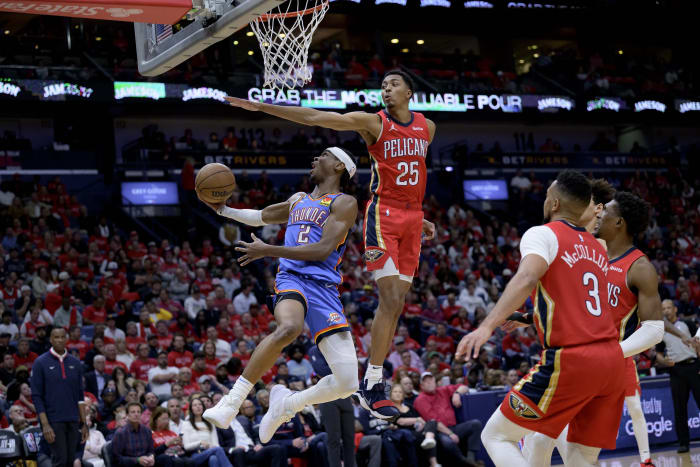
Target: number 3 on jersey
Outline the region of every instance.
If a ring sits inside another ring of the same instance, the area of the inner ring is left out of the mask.
[[[589,283],[592,283],[591,288],[588,293],[594,300],[594,302],[590,300],[586,300],[585,303],[588,312],[595,316],[600,316],[602,312],[600,304],[599,292],[598,279],[594,274],[590,272],[584,273],[582,278],[584,286],[589,286]]]
[[[418,166],[419,162],[415,161],[407,162],[403,161],[398,163],[397,169],[402,172],[397,176],[396,181],[396,185],[398,186],[417,185],[419,180],[419,173]],[[408,176],[408,179],[405,178]]]

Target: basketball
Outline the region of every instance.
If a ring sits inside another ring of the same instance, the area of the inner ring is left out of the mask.
[[[225,202],[231,195],[236,185],[234,174],[226,165],[219,163],[211,163],[204,166],[198,173],[195,179],[195,189],[199,198],[203,201],[216,204],[217,203]]]

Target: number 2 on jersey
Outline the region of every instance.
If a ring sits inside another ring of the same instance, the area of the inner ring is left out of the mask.
[[[309,242],[308,234],[309,234],[311,227],[311,225],[302,225],[301,227],[300,225],[297,241],[298,244],[305,244]]]
[[[413,185],[417,185],[419,180],[419,173],[418,166],[419,162],[415,161],[407,162],[403,161],[398,163],[397,168],[401,173],[397,176],[396,181],[396,185],[400,186]],[[410,175],[407,181],[406,177]]]
[[[582,278],[584,286],[588,286],[592,281],[592,286],[588,293],[594,300],[595,305],[591,300],[586,300],[585,303],[588,312],[595,316],[600,316],[602,312],[600,304],[599,292],[598,279],[594,274],[590,272],[584,273]]]

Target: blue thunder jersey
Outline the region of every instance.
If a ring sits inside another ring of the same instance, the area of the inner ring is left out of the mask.
[[[331,206],[335,199],[343,193],[330,193],[314,199],[309,194],[305,194],[291,206],[285,237],[285,247],[292,247],[319,242],[322,236],[323,227],[330,214]],[[305,261],[280,258],[279,270],[295,274],[308,276],[314,279],[340,285],[342,278],[338,270],[346,247],[347,233],[342,241],[324,261]]]

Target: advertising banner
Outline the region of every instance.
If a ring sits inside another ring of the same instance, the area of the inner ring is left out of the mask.
[[[510,153],[506,154],[469,154],[466,160],[466,168],[521,168],[525,169],[532,168],[548,168],[555,169],[575,166],[582,169],[589,168],[611,168],[618,167],[622,168],[631,167],[642,169],[664,168],[670,166],[676,166],[680,163],[679,156],[674,154],[654,155],[609,154],[601,153],[596,154],[584,153]]]
[[[66,1],[44,0],[42,1],[0,1],[0,11],[29,14],[63,16],[88,19],[166,24],[175,24],[192,6],[191,0],[120,0],[119,2],[99,0],[84,1],[78,0]]]

